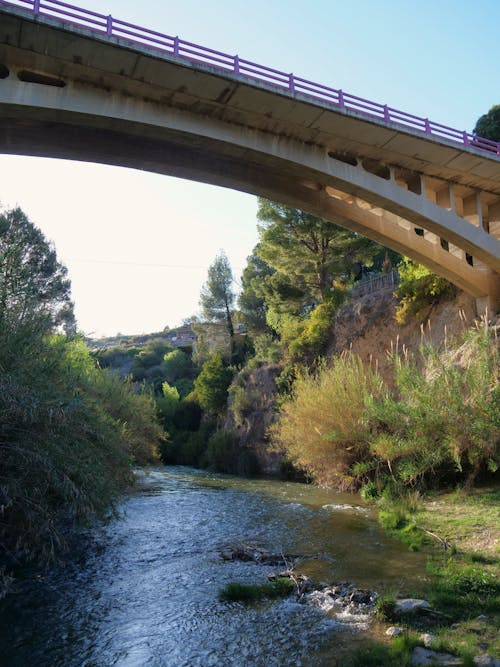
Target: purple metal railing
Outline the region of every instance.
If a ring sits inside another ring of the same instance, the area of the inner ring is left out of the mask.
[[[152,47],[177,58],[200,64],[214,66],[227,73],[269,84],[293,94],[302,94],[313,100],[330,104],[337,108],[351,110],[376,119],[400,125],[423,133],[429,136],[446,139],[466,146],[470,146],[500,157],[500,143],[443,125],[357,96],[286,73],[243,59],[236,55],[230,55],[171,36],[117,19],[111,16],[84,9],[58,0],[0,0],[0,4],[28,9],[36,16],[41,15],[86,28],[105,35],[126,40],[135,44]]]

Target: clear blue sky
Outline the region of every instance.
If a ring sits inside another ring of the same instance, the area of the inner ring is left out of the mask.
[[[500,101],[500,0],[342,0],[318,0],[281,2],[228,0],[167,2],[149,0],[83,0],[77,4],[204,45],[281,69],[457,128],[471,130],[479,116]],[[238,276],[257,239],[254,198],[238,193],[131,170],[32,158],[0,156],[0,201],[5,205],[19,204],[53,241],[70,271],[79,325],[86,333],[147,332],[174,325],[197,311],[199,291],[217,251],[224,247]]]

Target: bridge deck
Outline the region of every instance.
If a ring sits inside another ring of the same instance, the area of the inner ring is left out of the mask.
[[[461,145],[450,139],[428,135],[395,122],[378,119],[363,112],[322,101],[296,89],[292,92],[281,85],[241,76],[220,67],[176,56],[149,46],[46,16],[34,16],[32,12],[11,6],[0,0],[0,63],[6,59],[7,49],[18,49],[27,68],[48,73],[63,80],[71,79],[143,97],[147,101],[220,119],[232,123],[322,146],[332,153],[360,156],[411,170],[476,189],[500,194],[500,157],[470,145]],[[9,112],[4,108],[1,113],[5,116]]]

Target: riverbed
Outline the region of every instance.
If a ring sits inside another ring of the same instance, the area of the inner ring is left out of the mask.
[[[365,618],[343,620],[290,598],[247,605],[219,601],[219,592],[228,582],[263,583],[274,567],[251,562],[227,561],[221,558],[221,544],[238,541],[250,542],[272,552],[302,555],[298,569],[318,581],[352,582],[358,587],[378,591],[397,591],[415,585],[425,574],[425,556],[413,553],[381,531],[370,508],[357,497],[300,484],[266,480],[246,480],[179,467],[149,469],[137,472],[137,488],[122,501],[118,515],[103,527],[85,531],[86,542],[45,573],[27,572],[0,608],[0,664],[4,667],[107,667],[115,664],[121,667],[255,667],[312,666],[340,664],[342,652],[371,633]]]

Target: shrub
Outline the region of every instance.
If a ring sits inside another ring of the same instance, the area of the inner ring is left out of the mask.
[[[260,465],[257,456],[253,450],[246,449],[239,453],[237,460],[237,474],[246,477],[256,477],[260,472]]]
[[[457,350],[447,350],[440,354],[434,347],[423,347],[419,361],[406,356],[396,358],[397,396],[386,395],[370,403],[370,419],[373,425],[371,448],[376,457],[375,464],[391,476],[392,480],[405,486],[438,485],[444,477],[450,482],[450,476],[465,478],[467,484],[471,484],[482,469],[494,469],[500,461],[500,415],[499,352],[489,328],[485,325],[467,333],[462,346]]]
[[[237,434],[231,431],[216,431],[210,438],[203,459],[203,466],[224,473],[234,473],[237,469],[237,461],[238,451],[237,453],[238,438]]]
[[[246,419],[259,405],[261,394],[257,389],[251,389],[239,385],[233,384],[230,389],[231,399],[231,408],[234,416],[235,422],[237,426],[242,426]]]
[[[200,404],[203,409],[212,414],[218,414],[225,408],[227,400],[228,390],[233,374],[230,368],[224,367],[220,354],[212,354],[209,358],[203,365],[201,372],[194,382],[195,390]]]
[[[456,288],[444,278],[438,276],[422,265],[405,257],[398,266],[400,282],[395,292],[401,303],[396,311],[396,319],[401,325],[411,316],[421,317],[425,308],[447,298],[452,298],[457,292]]]
[[[386,391],[380,377],[370,368],[365,368],[361,360],[351,354],[344,354],[327,364],[323,362],[315,373],[303,373],[295,380],[293,396],[282,403],[279,420],[272,430],[274,443],[283,450],[294,465],[306,471],[319,481],[347,487],[352,484],[351,466],[357,461],[367,459],[369,455],[369,424],[366,418],[367,401],[380,396]]]
[[[289,342],[288,353],[291,359],[308,361],[312,362],[321,355],[325,353],[332,331],[332,326],[333,320],[340,304],[343,299],[344,292],[335,292],[343,296],[335,301],[331,300],[317,306],[310,314],[300,335]]]

